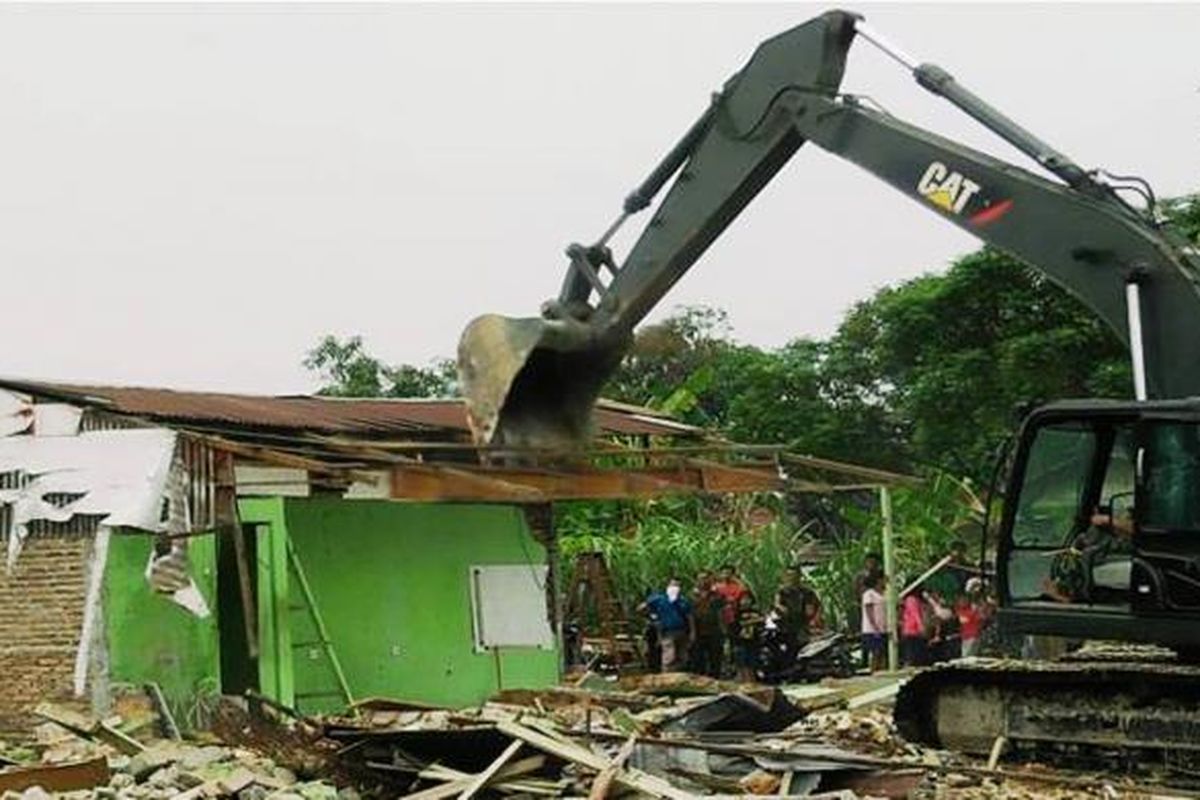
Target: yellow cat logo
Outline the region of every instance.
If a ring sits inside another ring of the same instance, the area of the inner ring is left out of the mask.
[[[940,162],[935,161],[930,163],[917,184],[917,191],[934,205],[949,213],[960,214],[970,200],[981,188],[979,184],[950,169]]]

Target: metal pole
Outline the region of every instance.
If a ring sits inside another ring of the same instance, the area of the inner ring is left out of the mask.
[[[962,86],[947,72],[935,64],[918,62],[916,58],[904,51],[859,19],[855,24],[857,34],[895,60],[911,73],[923,88],[946,99],[1029,156],[1072,186],[1095,183],[1086,171],[1065,155],[1047,144]]]
[[[879,488],[882,520],[882,544],[883,566],[885,578],[885,616],[888,633],[887,640],[887,662],[889,671],[896,671],[899,666],[897,611],[897,596],[895,580],[895,568],[893,546],[893,523],[890,487],[883,485]]]
[[[856,33],[870,43],[895,60],[911,72],[916,70],[919,64],[918,60],[907,53],[891,42],[860,18],[855,23]]]
[[[1136,401],[1143,401],[1147,399],[1146,377],[1140,301],[1140,286],[1135,278],[1126,283],[1127,314],[1129,333],[1129,339]]]

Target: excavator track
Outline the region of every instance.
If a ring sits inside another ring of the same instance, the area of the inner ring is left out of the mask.
[[[1200,667],[1152,661],[1120,661],[1103,658],[1092,661],[1025,662],[994,659],[965,659],[920,671],[903,686],[895,703],[894,720],[901,735],[911,742],[980,755],[987,755],[1000,735],[1006,738],[1008,751],[1079,766],[1112,768],[1124,764],[1131,767],[1165,767],[1200,775]]]

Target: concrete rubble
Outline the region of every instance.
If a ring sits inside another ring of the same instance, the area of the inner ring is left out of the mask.
[[[997,798],[1159,798],[1200,796],[1182,789],[1148,789],[1130,776],[1075,773],[1038,765],[991,765],[959,755],[916,747],[898,738],[891,724],[887,687],[903,676],[874,676],[784,688],[738,686],[682,674],[612,682],[593,677],[554,689],[507,691],[476,709],[440,709],[395,700],[371,699],[339,715],[305,717],[262,698],[227,698],[216,711],[211,731],[184,741],[147,736],[144,723],[138,738],[122,734],[122,719],[94,720],[49,706],[40,713],[50,720],[38,727],[32,741],[0,743],[0,800],[39,800],[47,797],[122,799],[349,800],[360,797],[407,797],[419,800],[474,796],[603,798],[635,795],[681,800],[698,797],[806,797],[823,800],[883,797],[970,800]]]

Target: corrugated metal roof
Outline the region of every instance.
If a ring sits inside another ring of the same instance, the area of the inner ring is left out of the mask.
[[[132,415],[166,423],[217,424],[295,431],[312,431],[353,435],[418,435],[425,438],[440,431],[459,433],[469,431],[462,399],[358,399],[311,396],[273,396],[185,391],[157,388],[99,386],[0,379],[0,387],[79,404],[102,407],[114,413]],[[602,401],[595,412],[599,432],[613,435],[698,436],[701,430],[653,414],[649,410]]]

